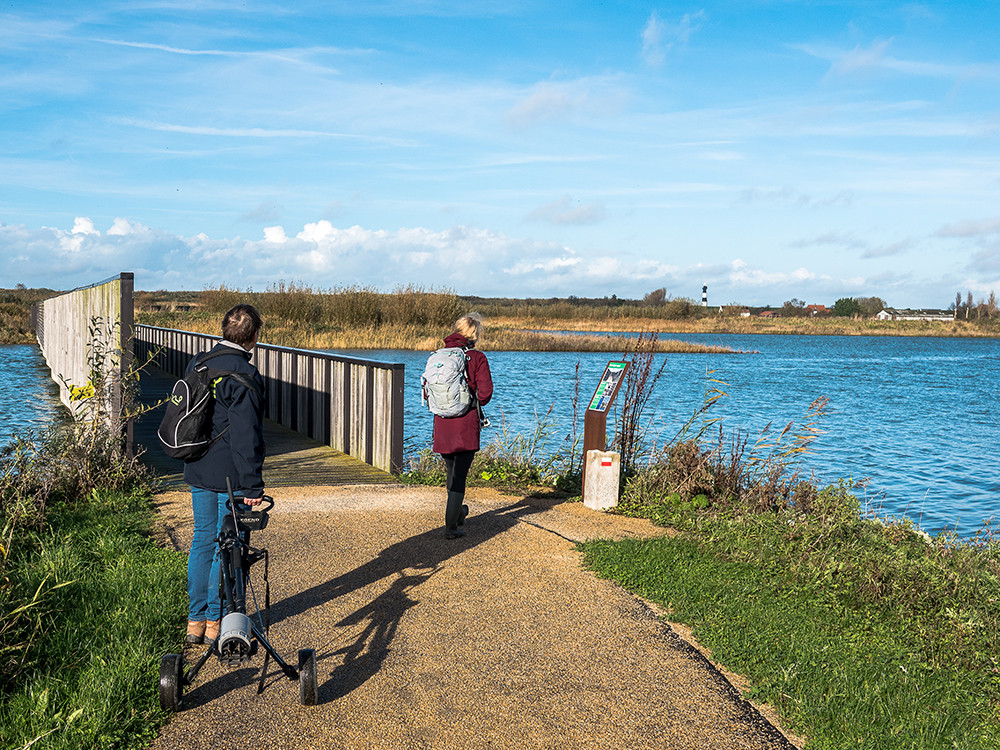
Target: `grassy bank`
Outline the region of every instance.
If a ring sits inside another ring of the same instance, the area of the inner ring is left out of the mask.
[[[701,523],[697,531],[650,541],[592,542],[584,546],[586,563],[600,574],[667,609],[667,620],[685,623],[715,660],[752,681],[749,698],[774,705],[788,726],[808,739],[807,748],[994,748],[1000,745],[1000,678],[997,668],[1000,585],[996,544],[925,539],[904,525],[856,519],[794,520],[787,513]],[[834,488],[826,501],[850,506],[849,500]]]
[[[962,320],[948,322],[886,321],[860,317],[814,317],[745,318],[677,299],[653,305],[633,300],[587,300],[581,299],[521,300],[480,298],[406,288],[388,294],[360,288],[317,290],[301,286],[279,284],[264,292],[245,292],[224,288],[202,292],[139,293],[135,301],[138,322],[215,334],[221,314],[236,302],[247,301],[257,306],[268,320],[264,336],[269,343],[320,349],[358,349],[387,348],[433,350],[458,316],[473,309],[485,315],[488,347],[494,350],[531,350],[624,351],[623,340],[605,337],[572,337],[532,331],[655,331],[661,334],[662,351],[705,351],[697,345],[667,340],[675,336],[718,333],[753,334],[986,337],[1000,336],[1000,319]]]
[[[267,320],[266,340],[272,344],[319,349],[370,349],[383,348],[433,350],[458,316],[475,309],[484,314],[493,350],[533,350],[623,351],[622,342],[604,337],[570,341],[567,337],[532,334],[531,330],[576,331],[653,331],[672,335],[725,333],[760,334],[980,337],[1000,337],[1000,317],[945,322],[883,321],[861,317],[811,317],[747,318],[719,313],[717,307],[704,308],[687,299],[671,299],[655,305],[636,300],[551,299],[547,300],[491,299],[404,287],[389,294],[363,288],[320,290],[300,285],[279,283],[260,293],[223,288],[196,292],[136,292],[135,305],[137,322],[214,334],[221,314],[235,303],[247,301],[259,307]],[[58,293],[43,289],[0,290],[0,344],[33,342],[28,311],[32,303]],[[704,351],[695,345],[674,342],[667,351]],[[663,336],[661,344],[667,346],[669,336]]]
[[[844,484],[821,489],[797,476],[793,462],[815,436],[825,403],[820,399],[801,422],[753,444],[745,435],[706,437],[715,427],[696,435],[686,433],[628,476],[619,510],[674,529],[676,534],[651,541],[593,542],[583,546],[587,566],[664,608],[668,620],[687,624],[717,662],[750,679],[750,698],[773,705],[790,728],[809,739],[807,748],[992,748],[1000,746],[1000,543],[988,526],[975,538],[962,540],[945,534],[933,539],[905,520],[865,517],[856,498]]]
[[[157,690],[161,654],[177,650],[183,629],[185,556],[159,547],[150,539],[151,515],[148,493],[95,490],[84,498],[47,507],[43,523],[21,531],[5,572],[9,584],[2,593],[5,625],[2,644],[4,667],[0,706],[0,732],[6,748],[141,748],[147,746],[166,717],[159,706]],[[15,623],[8,619],[18,606],[31,605]]]
[[[240,292],[224,288],[186,297],[182,305],[171,302],[168,297],[138,296],[136,307],[136,322],[167,328],[177,328],[201,333],[218,334],[220,320],[225,311],[238,302],[250,302],[260,310],[265,320],[262,339],[265,343],[311,349],[395,349],[431,351],[441,346],[443,336],[451,332],[454,321],[468,310],[461,298],[451,294],[404,288],[392,294],[381,294],[363,289],[349,289],[327,292],[282,285],[265,292]],[[620,353],[629,347],[629,339],[612,336],[560,335],[529,330],[531,326],[508,325],[509,321],[487,321],[484,339],[485,348],[495,351],[594,351]],[[655,344],[657,351],[666,353],[697,352],[727,353],[733,351],[725,347],[708,346],[664,338]]]
[[[490,319],[492,324],[498,327],[531,327],[537,329],[584,331],[634,331],[643,330],[683,336],[687,334],[734,334],[745,335],[758,334],[870,336],[913,336],[991,338],[1000,337],[1000,320],[938,322],[934,321],[882,321],[874,319],[824,317],[820,318],[749,318],[714,316],[674,320],[649,317],[569,319],[540,316],[536,317],[499,317]]]
[[[134,461],[121,456],[118,437],[96,420],[62,424],[42,435],[15,440],[0,451],[0,734],[5,748],[138,748],[145,745],[163,720],[157,693],[160,655],[178,648],[182,632],[186,577],[184,556],[157,546],[151,538],[153,515],[148,474]]]

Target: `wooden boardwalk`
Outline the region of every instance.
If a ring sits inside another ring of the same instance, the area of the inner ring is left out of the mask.
[[[316,486],[334,486],[354,484],[392,484],[397,480],[390,474],[269,420],[265,420],[264,435],[267,456],[264,465],[265,487]],[[161,491],[186,490],[188,486],[182,477],[183,465],[181,461],[169,458],[160,447],[155,433],[163,413],[161,408],[149,412],[138,418],[134,425],[134,443],[143,463],[151,467],[160,479]],[[141,374],[138,401],[144,406],[152,406],[169,394],[176,379],[156,367],[148,367]]]

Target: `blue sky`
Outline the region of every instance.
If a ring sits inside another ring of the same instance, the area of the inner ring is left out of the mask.
[[[1000,3],[753,0],[682,3],[410,0],[330,1],[136,0],[40,3],[15,1],[0,4],[0,284],[71,288],[133,270],[138,289],[265,288],[281,280],[318,288],[414,286],[488,296],[641,296],[663,286],[671,296],[698,298],[708,284],[710,303],[780,304],[791,298],[828,305],[843,296],[879,296],[894,306],[947,307],[959,292],[985,298],[1000,282]]]

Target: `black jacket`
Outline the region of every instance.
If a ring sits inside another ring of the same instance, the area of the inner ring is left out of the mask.
[[[211,351],[225,350],[227,355],[214,358],[207,363],[210,369],[242,373],[254,379],[260,385],[260,394],[233,378],[222,378],[216,385],[212,436],[222,435],[202,458],[185,463],[184,480],[194,487],[220,492],[227,491],[226,478],[230,479],[234,491],[252,498],[263,495],[262,465],[265,455],[263,436],[264,383],[256,367],[250,363],[251,353],[219,342]],[[195,356],[188,366],[186,372],[192,371]]]

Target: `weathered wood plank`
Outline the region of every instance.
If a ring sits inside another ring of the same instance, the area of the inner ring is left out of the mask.
[[[388,472],[399,473],[402,468],[403,425],[402,410],[403,365],[366,360],[258,343],[254,351],[254,361],[265,381],[268,401],[266,416],[277,423]],[[142,359],[152,354],[157,365],[177,378],[181,375],[191,357],[214,346],[219,338],[203,334],[139,325],[134,327],[136,352]]]

